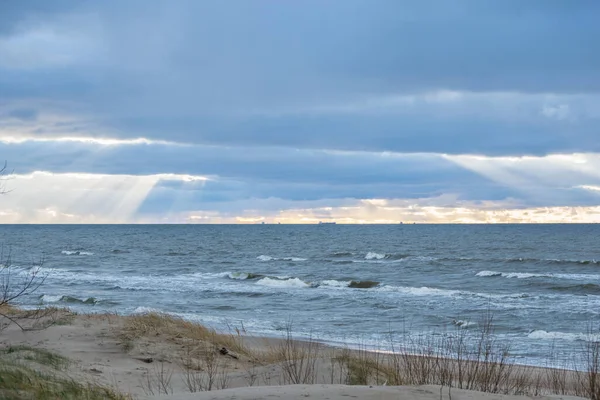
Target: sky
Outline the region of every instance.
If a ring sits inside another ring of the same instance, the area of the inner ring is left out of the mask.
[[[0,197],[0,223],[314,223],[322,220],[343,223],[451,223],[600,222],[600,40],[600,3],[596,0],[456,0],[328,0],[283,1],[279,0],[102,0],[0,0],[0,157],[8,166],[0,185],[7,192]]]

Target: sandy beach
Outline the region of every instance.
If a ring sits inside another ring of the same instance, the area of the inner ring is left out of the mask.
[[[44,319],[52,324],[44,329],[22,330],[13,324],[0,334],[0,348],[7,354],[23,354],[23,360],[33,360],[31,353],[40,350],[56,354],[65,360],[63,366],[55,371],[58,376],[102,386],[136,399],[283,399],[405,399],[409,400],[450,399],[472,400],[481,399],[517,399],[521,396],[490,393],[431,385],[392,386],[384,376],[370,371],[364,382],[360,381],[361,364],[347,363],[345,368],[338,360],[342,358],[342,350],[329,348],[315,342],[300,342],[248,336],[239,331],[227,335],[215,333],[204,327],[162,315],[151,314],[127,317],[109,314],[95,315],[77,315],[58,309]],[[522,393],[529,396],[535,394],[549,398],[570,398],[565,394],[558,396],[545,382],[539,381],[535,393]],[[379,369],[383,371],[383,358],[356,353],[353,361],[362,360],[365,366],[382,359]],[[542,369],[531,368],[526,371],[527,377],[539,373]],[[293,364],[286,363],[285,356],[296,359]],[[34,366],[46,371],[49,365]],[[30,320],[24,327],[29,328],[33,326]],[[550,376],[544,372],[539,376]]]

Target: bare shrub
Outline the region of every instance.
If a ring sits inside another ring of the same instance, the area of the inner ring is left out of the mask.
[[[170,366],[165,367],[165,361],[159,361],[154,366],[152,370],[147,370],[145,376],[146,380],[141,382],[141,386],[146,395],[158,395],[163,394],[168,395],[173,394],[173,391],[171,382],[173,374],[173,370]]]
[[[190,392],[209,391],[216,389],[224,389],[228,387],[230,379],[227,362],[220,357],[219,352],[213,343],[206,341],[191,340],[185,347],[185,351],[181,361],[180,365],[184,372],[182,378],[185,385]]]
[[[282,369],[284,382],[294,384],[310,384],[315,383],[318,375],[317,366],[317,360],[319,357],[319,351],[323,347],[310,336],[307,340],[300,341],[293,338],[293,326],[291,322],[286,325],[284,338],[274,350],[273,356],[279,361]]]
[[[578,385],[579,391],[578,395],[584,396],[592,400],[600,400],[600,330],[595,330],[591,324],[589,325],[587,338],[584,343],[581,359],[584,370],[578,374]]]
[[[39,323],[41,319],[52,314],[47,310],[42,309],[32,310],[21,310],[15,307],[15,303],[25,297],[32,295],[44,282],[48,275],[42,273],[41,267],[43,263],[43,259],[33,265],[28,269],[16,267],[12,263],[12,259],[10,251],[5,254],[4,245],[0,249],[0,331],[13,324],[17,325],[21,330],[27,330],[43,328]]]

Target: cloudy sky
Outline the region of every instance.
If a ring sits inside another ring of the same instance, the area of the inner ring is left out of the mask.
[[[235,223],[313,223],[320,220],[351,223],[442,222],[600,222],[600,3],[596,0],[412,1],[390,0],[238,0],[105,0],[0,0],[0,159],[7,160],[10,176],[2,184],[10,192],[0,197],[0,223],[118,223],[122,222]]]

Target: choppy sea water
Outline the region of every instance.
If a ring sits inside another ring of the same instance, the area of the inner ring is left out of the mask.
[[[154,310],[172,313],[221,329],[231,326],[243,326],[250,334],[278,336],[290,320],[299,335],[311,335],[329,343],[366,344],[385,347],[390,333],[443,333],[455,331],[457,324],[473,330],[482,316],[489,311],[494,316],[495,335],[511,342],[513,351],[523,363],[544,365],[550,347],[564,356],[579,349],[589,332],[590,323],[600,321],[600,225],[396,225],[374,226],[317,225],[307,226],[271,225],[235,226],[188,225],[184,226],[30,226],[0,225],[0,238],[5,254],[10,251],[13,264],[20,272],[43,258],[42,271],[48,278],[34,295],[22,300],[23,305],[53,304],[87,312],[115,311],[126,314]]]

